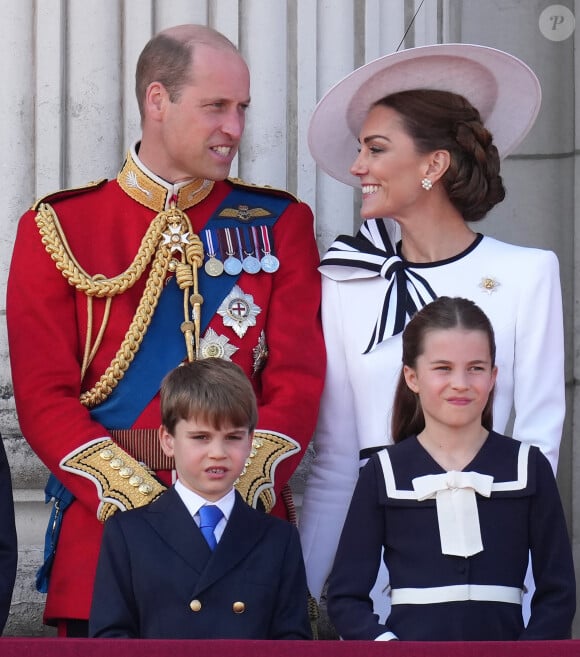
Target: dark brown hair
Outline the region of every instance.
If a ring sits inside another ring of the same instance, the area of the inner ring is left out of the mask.
[[[193,83],[192,74],[192,67],[195,45],[203,44],[218,48],[225,48],[238,52],[234,44],[221,33],[206,26],[193,24],[173,27],[163,31],[152,37],[139,56],[136,69],[136,95],[142,120],[144,116],[144,101],[147,88],[153,82],[160,82],[167,91],[171,102],[177,102],[184,86]]]
[[[446,150],[450,153],[451,164],[441,180],[451,202],[468,222],[482,219],[492,207],[505,198],[505,190],[500,173],[500,159],[491,134],[483,125],[479,112],[462,96],[451,92],[427,89],[415,89],[392,94],[376,102],[374,106],[382,106],[392,108],[401,116],[404,129],[414,141],[418,153],[422,154],[437,150]]]
[[[227,425],[238,428],[247,427],[251,433],[255,429],[258,415],[256,398],[251,383],[241,368],[232,362],[217,358],[210,358],[184,364],[174,369],[163,379],[160,390],[161,421],[169,433],[173,435],[178,420],[200,419],[219,429]]]
[[[489,344],[491,367],[495,367],[496,348],[493,328],[488,317],[473,301],[458,297],[453,298],[443,296],[425,306],[413,317],[404,330],[402,339],[403,343],[402,364],[415,369],[417,358],[423,353],[425,338],[429,331],[458,328],[471,331],[481,331],[487,336]],[[407,384],[402,370],[397,385],[393,404],[392,427],[392,436],[395,443],[399,442],[409,436],[419,434],[425,428],[425,420],[419,397]],[[482,426],[489,430],[493,428],[493,404],[494,390],[492,390],[482,413]]]

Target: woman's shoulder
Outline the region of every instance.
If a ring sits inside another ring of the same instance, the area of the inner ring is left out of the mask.
[[[532,264],[545,261],[553,261],[557,262],[557,256],[553,251],[537,247],[523,246],[505,242],[489,236],[484,236],[480,244],[479,251],[488,254],[492,253],[496,257],[502,257],[506,259],[515,259],[522,262],[528,262]]]

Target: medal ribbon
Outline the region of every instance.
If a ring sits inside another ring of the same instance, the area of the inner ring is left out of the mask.
[[[254,251],[252,247],[252,242],[249,231],[248,227],[245,226],[240,229],[237,229],[238,233],[238,239],[241,239],[243,252],[244,255],[247,256],[253,255]],[[254,226],[250,228],[254,231]]]
[[[224,231],[227,244],[227,255],[231,257],[235,256],[235,252],[230,228],[225,228]]]
[[[205,234],[207,246],[207,252],[209,258],[216,258],[216,252],[213,243],[213,237],[211,229],[205,229]]]
[[[271,248],[270,243],[269,230],[268,226],[262,225],[260,228],[262,240],[263,247],[262,248],[264,255],[268,255],[271,254]]]
[[[238,253],[240,261],[243,261],[244,255],[243,251],[241,238],[240,229],[241,228],[237,227],[235,229],[238,248]]]
[[[256,226],[252,226],[250,227],[254,249],[256,256],[259,260],[261,260],[260,251],[260,241],[259,239],[258,230]]]

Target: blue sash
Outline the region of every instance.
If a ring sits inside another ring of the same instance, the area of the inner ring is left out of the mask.
[[[158,391],[163,377],[186,357],[184,338],[180,326],[183,321],[183,292],[172,277],[161,294],[150,325],[139,349],[124,376],[106,400],[90,411],[91,417],[109,429],[129,429]],[[251,222],[232,217],[219,217],[220,211],[241,205],[265,208],[271,215],[250,220],[253,225],[273,226],[290,203],[290,199],[243,189],[234,188],[208,221],[201,232],[207,229],[247,226]],[[211,277],[201,267],[198,271],[199,290],[203,297],[201,331],[202,335],[222,302],[240,277],[223,274],[217,277]]]

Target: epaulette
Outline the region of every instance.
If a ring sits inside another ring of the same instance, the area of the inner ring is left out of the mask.
[[[50,193],[36,200],[32,207],[33,210],[37,211],[41,203],[51,203],[56,200],[61,200],[90,191],[97,189],[104,185],[108,180],[104,178],[99,180],[90,182],[80,187],[65,189]]]
[[[301,202],[299,198],[286,190],[277,188],[267,185],[259,185],[246,182],[238,178],[229,178],[226,180],[236,187],[240,187],[253,190],[251,191],[261,192],[281,197],[288,198],[296,202]]]

